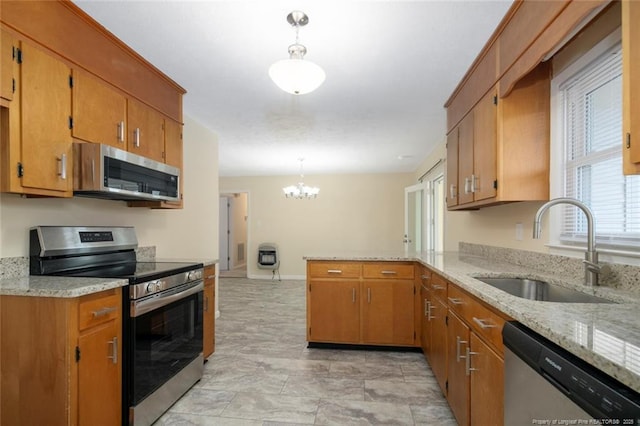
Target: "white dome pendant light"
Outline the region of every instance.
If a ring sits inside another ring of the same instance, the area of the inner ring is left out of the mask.
[[[298,43],[298,38],[299,28],[306,25],[309,21],[307,15],[300,11],[293,11],[287,17],[287,21],[296,29],[296,39],[295,43],[289,46],[288,51],[291,58],[278,61],[271,65],[269,69],[269,75],[275,84],[284,91],[296,95],[300,95],[309,93],[315,90],[324,82],[326,75],[323,69],[315,63],[303,59],[307,51],[306,47]]]

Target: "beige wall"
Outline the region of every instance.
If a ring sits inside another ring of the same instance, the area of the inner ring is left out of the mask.
[[[305,176],[305,184],[321,187],[318,199],[310,200],[286,199],[281,188],[296,182],[299,176],[220,177],[220,193],[239,192],[248,192],[248,236],[247,269],[249,277],[271,276],[271,271],[258,269],[256,263],[258,245],[263,242],[273,242],[278,245],[281,262],[280,270],[282,277],[303,277],[306,272],[303,256],[342,253],[346,251],[371,252],[402,249],[404,188],[414,182],[414,174],[369,174],[365,175],[331,175]]]
[[[218,259],[218,144],[216,135],[187,117],[184,128],[184,210],[152,210],[144,208],[128,208],[125,202],[77,198],[69,199],[50,199],[24,198],[11,194],[0,194],[0,257],[28,256],[28,229],[36,225],[132,225],[136,228],[140,246],[156,246],[157,256],[165,258],[197,258]]]

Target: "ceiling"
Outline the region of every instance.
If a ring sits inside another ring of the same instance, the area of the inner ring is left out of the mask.
[[[183,113],[216,133],[219,139],[219,172],[221,176],[295,175],[300,172],[300,158],[304,159],[304,174],[414,172],[430,152],[444,140],[446,116],[444,104],[511,4],[511,0],[489,1],[350,1],[346,0],[202,1],[83,1],[74,2],[123,41],[187,90],[184,100]],[[295,30],[285,20],[291,10],[301,10],[309,16],[309,24],[300,29],[300,42],[309,49],[305,59],[315,62],[326,71],[326,82],[311,94],[297,96],[282,92],[268,77],[268,68],[274,62],[288,57],[287,49],[295,40]]]

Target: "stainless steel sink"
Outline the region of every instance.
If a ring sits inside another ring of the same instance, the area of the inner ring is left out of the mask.
[[[542,281],[523,278],[481,277],[475,277],[476,279],[515,296],[532,300],[568,303],[616,303],[609,300],[552,284]]]

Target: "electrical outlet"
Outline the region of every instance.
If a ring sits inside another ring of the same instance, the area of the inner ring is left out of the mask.
[[[519,222],[517,224],[516,222],[515,233],[515,237],[517,241],[522,241],[523,239],[523,224]]]

